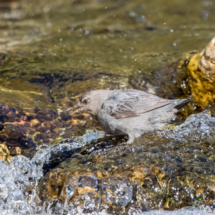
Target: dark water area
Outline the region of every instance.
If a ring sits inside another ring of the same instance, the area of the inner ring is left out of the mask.
[[[72,116],[65,110],[73,105],[77,98],[82,94],[91,90],[100,89],[125,89],[132,88],[144,90],[162,97],[174,99],[184,97],[183,92],[178,88],[176,75],[180,62],[184,63],[194,53],[201,52],[214,36],[215,28],[215,0],[149,0],[27,0],[7,1],[0,0],[0,142],[7,146],[0,159],[9,161],[13,156],[21,154],[30,158],[34,156],[36,148],[42,144],[52,145],[72,136],[83,135],[86,129],[94,129],[101,130],[96,120],[87,114],[77,115]],[[160,139],[154,134],[148,134],[130,146],[125,145],[123,139],[107,140],[82,147],[64,159],[62,163],[57,163],[50,174],[54,174],[56,180],[46,177],[41,183],[46,182],[41,187],[48,190],[41,199],[46,195],[50,198],[60,197],[59,189],[64,189],[62,184],[57,187],[58,191],[49,189],[49,183],[52,189],[58,183],[58,179],[69,171],[72,178],[78,170],[77,177],[90,172],[100,182],[108,177],[123,177],[121,184],[138,179],[140,184],[132,185],[135,193],[141,192],[139,202],[150,199],[147,206],[149,210],[162,208],[172,210],[186,206],[193,206],[196,201],[200,205],[212,205],[214,200],[214,168],[213,143],[214,139],[197,141],[189,140],[185,144],[178,140]],[[183,120],[192,112],[182,113],[178,119]],[[115,212],[115,206],[107,212]],[[211,109],[214,115],[215,111],[213,103]],[[198,108],[195,113],[204,110]]]

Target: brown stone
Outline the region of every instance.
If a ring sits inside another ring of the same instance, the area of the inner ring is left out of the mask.
[[[94,163],[98,163],[103,161],[104,159],[105,161],[105,157],[104,156],[94,155],[92,157],[92,162]]]
[[[155,175],[158,175],[156,174],[160,173],[161,167],[157,166],[156,167],[153,163],[150,167],[150,172]]]
[[[215,36],[210,42],[206,48],[205,49],[198,63],[198,67],[202,72],[205,78],[209,80],[210,81],[215,79]]]
[[[87,186],[85,187],[80,187],[78,188],[78,192],[79,196],[81,194],[86,194],[90,192],[95,192],[95,188],[94,188]]]
[[[30,126],[33,127],[38,126],[40,123],[40,121],[36,119],[34,119],[30,121]]]
[[[133,167],[132,169],[133,171],[129,176],[130,181],[134,182],[135,181],[140,181],[138,182],[143,183],[144,178],[145,178],[148,173],[145,168],[141,166],[136,166],[138,167]]]
[[[10,162],[10,161],[12,157],[11,155],[10,157],[10,152],[5,144],[0,144],[0,160],[4,160],[5,161]]]
[[[18,147],[14,147],[10,149],[10,155],[17,156],[15,155],[20,155],[21,153],[21,149]]]
[[[213,102],[215,98],[215,86],[214,88],[215,80],[215,37],[214,37],[205,49],[205,50],[200,53],[196,53],[190,58],[189,63],[187,66],[187,76],[185,77],[184,84],[187,86],[182,88],[183,92],[194,98],[194,102],[198,105],[197,106],[204,108],[207,105]]]

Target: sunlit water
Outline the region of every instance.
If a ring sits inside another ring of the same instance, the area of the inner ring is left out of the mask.
[[[5,124],[5,128],[0,134],[0,140],[6,144],[10,150],[15,146],[20,146],[23,154],[30,158],[34,156],[35,148],[45,144],[54,144],[65,138],[70,137],[74,134],[83,134],[86,128],[99,128],[96,122],[89,123],[91,120],[90,116],[70,117],[63,114],[64,110],[73,104],[76,98],[83,93],[95,89],[118,89],[133,88],[145,90],[152,93],[157,93],[162,87],[160,70],[173,68],[172,72],[173,76],[178,62],[188,53],[202,50],[214,35],[215,7],[215,2],[199,0],[192,1],[182,0],[153,0],[149,1],[131,0],[124,1],[120,0],[58,0],[54,1],[48,0],[26,0],[21,1],[0,1],[0,90],[1,118]],[[14,184],[7,185],[10,191],[21,189],[20,174],[27,174],[24,169],[19,171],[16,179],[12,174],[8,179],[19,180]],[[69,165],[70,171],[79,168],[76,158]],[[43,175],[41,167],[37,167],[35,171],[40,171],[35,173],[39,178]],[[20,136],[11,132],[18,123]],[[18,193],[20,198],[26,202],[28,197],[23,193]],[[131,155],[125,162],[132,164],[136,162]],[[89,170],[93,166],[80,165],[83,170]],[[163,96],[173,98],[179,96],[172,93]],[[207,144],[205,148],[200,150],[210,151]],[[9,167],[15,171],[12,162]],[[103,168],[105,164],[101,163],[98,167]],[[156,213],[174,213],[172,212],[151,212]],[[31,183],[37,186],[37,180]],[[22,210],[25,214],[28,206]],[[63,119],[61,124],[56,120]],[[194,155],[200,153],[193,150]],[[180,211],[175,214],[185,213]],[[6,215],[10,212],[6,209]],[[138,158],[142,158],[140,153]],[[53,123],[55,127],[51,127]]]
[[[1,57],[0,80],[1,88],[0,93],[2,102],[18,107],[44,107],[53,109],[62,108],[69,105],[71,96],[75,96],[90,90],[100,88],[106,89],[131,88],[141,88],[144,80],[148,78],[155,85],[155,71],[179,59],[185,54],[196,50],[201,51],[214,35],[215,2],[198,0],[194,1],[179,0],[169,1],[165,0],[159,1],[155,0],[149,1],[109,1],[87,0],[27,1],[11,2],[13,3],[1,3],[0,37]]]

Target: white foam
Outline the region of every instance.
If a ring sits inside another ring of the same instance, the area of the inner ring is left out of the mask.
[[[179,210],[175,211],[169,211],[157,210],[141,213],[137,215],[208,215],[215,214],[214,212],[213,212],[209,209],[207,209],[211,212],[203,211],[201,211],[193,207],[189,207],[187,208],[183,208]],[[206,208],[205,210],[207,210]]]

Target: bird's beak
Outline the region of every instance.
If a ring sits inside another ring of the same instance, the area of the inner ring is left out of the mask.
[[[71,115],[83,112],[84,110],[84,108],[82,104],[78,101],[75,105],[65,110],[67,111],[78,108],[78,109],[73,112],[72,113]]]

